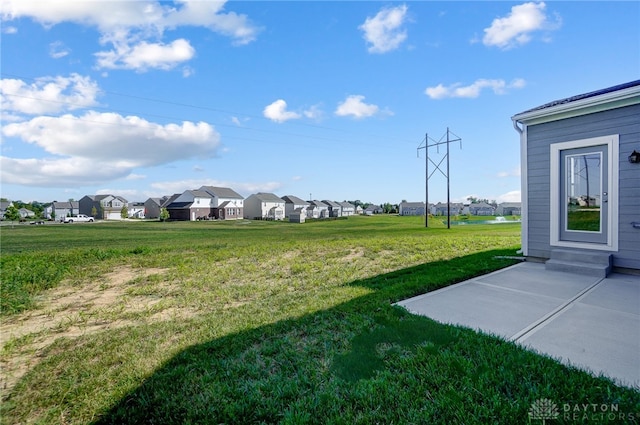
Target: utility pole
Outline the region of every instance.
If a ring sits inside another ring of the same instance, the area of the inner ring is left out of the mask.
[[[428,209],[429,195],[428,184],[429,180],[436,170],[443,174],[447,180],[447,227],[449,230],[451,225],[450,196],[450,165],[449,156],[450,152],[449,145],[453,142],[460,142],[460,148],[462,148],[462,139],[451,132],[448,127],[446,133],[438,141],[429,138],[428,133],[425,134],[425,138],[418,148],[418,157],[420,149],[425,149],[425,207],[426,211],[425,218],[425,227],[428,227]],[[439,145],[446,145],[446,155],[436,164],[429,156],[428,148],[435,146],[439,152]],[[439,167],[446,158],[446,173]],[[429,162],[430,162],[436,167],[429,175]],[[451,135],[455,136],[455,139],[451,139]],[[446,135],[446,139],[444,142],[443,139]]]

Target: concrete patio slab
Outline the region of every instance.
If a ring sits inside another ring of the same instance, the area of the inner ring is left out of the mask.
[[[601,373],[615,380],[620,384],[640,388],[640,292],[640,276],[613,274],[606,278],[578,276],[570,273],[546,270],[542,263],[523,263],[397,303],[413,313],[423,315],[443,323],[460,325],[506,338],[526,347],[551,356],[565,363],[582,368],[596,375]]]

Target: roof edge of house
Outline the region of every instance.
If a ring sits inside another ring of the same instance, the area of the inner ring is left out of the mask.
[[[584,115],[597,112],[638,104],[640,103],[640,80],[629,83],[552,102],[546,104],[517,114],[512,117],[512,121],[522,123],[527,125],[531,125]]]

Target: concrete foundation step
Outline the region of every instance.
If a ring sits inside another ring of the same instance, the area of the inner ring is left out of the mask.
[[[612,266],[612,255],[607,253],[565,249],[555,249],[551,251],[551,258],[545,262],[545,268],[548,270],[553,270],[599,277],[605,277],[611,272]]]

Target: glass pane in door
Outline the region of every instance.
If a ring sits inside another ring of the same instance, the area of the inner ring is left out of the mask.
[[[602,224],[601,210],[602,198],[602,152],[592,152],[582,154],[566,155],[565,172],[566,215],[565,220],[567,231],[577,231],[600,232]]]

